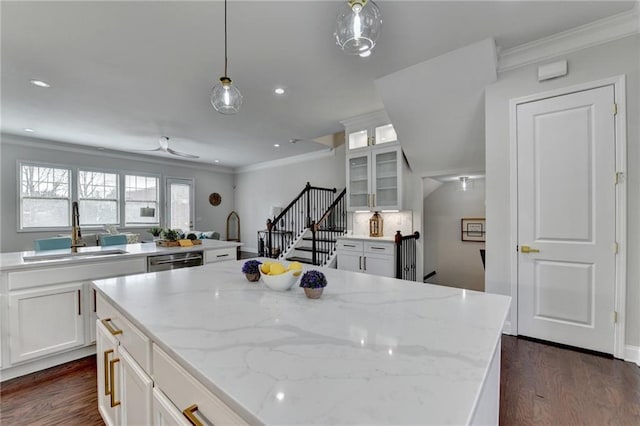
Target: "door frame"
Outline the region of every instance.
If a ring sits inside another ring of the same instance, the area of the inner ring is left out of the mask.
[[[170,183],[180,183],[180,181],[186,183],[188,182],[191,186],[190,202],[191,206],[190,218],[193,228],[196,229],[195,219],[196,217],[195,212],[196,208],[195,203],[195,179],[178,177],[167,176],[165,177],[164,206],[164,211],[166,227],[169,228],[171,220],[170,205]],[[185,230],[186,232],[191,230]]]
[[[517,140],[517,105],[611,85],[614,89],[614,99],[617,106],[617,112],[615,116],[615,144],[616,172],[622,173],[622,177],[615,189],[615,226],[616,240],[618,244],[618,253],[615,260],[615,281],[614,308],[617,313],[617,320],[614,324],[614,341],[613,356],[617,358],[624,358],[625,348],[626,297],[627,231],[627,136],[626,123],[626,74],[543,92],[513,99],[509,101],[510,177],[510,250],[511,254],[509,259],[510,269],[511,293],[512,298],[509,334],[518,335],[518,212],[517,203],[518,199]]]

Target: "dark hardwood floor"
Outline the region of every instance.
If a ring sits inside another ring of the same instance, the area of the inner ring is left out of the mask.
[[[630,363],[543,344],[503,335],[502,346],[502,359],[500,425],[522,425],[640,425],[640,367]],[[90,357],[0,384],[0,424],[4,426],[13,425],[104,425],[97,410],[95,357]]]

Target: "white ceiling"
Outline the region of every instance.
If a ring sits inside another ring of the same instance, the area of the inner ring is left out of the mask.
[[[508,48],[633,8],[634,2],[522,2],[454,2],[378,1],[384,20],[383,32],[375,53],[366,59],[345,55],[336,47],[332,38],[333,21],[340,4],[334,1],[229,1],[229,73],[244,95],[244,104],[238,116],[221,116],[209,104],[209,91],[223,72],[223,2],[148,1],[112,2],[1,1],[2,132],[24,135],[24,128],[34,128],[33,137],[125,151],[156,148],[159,135],[169,135],[173,149],[200,155],[200,162],[236,167],[327,148],[312,142],[289,144],[291,138],[315,138],[342,130],[339,121],[384,107],[375,89],[374,80],[409,66],[488,37],[494,37],[499,48]],[[28,84],[34,78],[51,82],[52,88],[42,89]],[[287,95],[279,98],[272,93],[276,86],[286,87]]]

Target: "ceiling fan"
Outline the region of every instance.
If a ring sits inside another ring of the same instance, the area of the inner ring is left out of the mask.
[[[173,150],[174,149],[169,148],[169,144],[170,138],[166,136],[161,136],[159,140],[159,147],[154,149],[148,150],[138,150],[141,151],[154,152],[159,151],[168,153],[173,155],[182,157],[187,158],[195,159],[199,158],[199,156],[191,154],[181,152]]]

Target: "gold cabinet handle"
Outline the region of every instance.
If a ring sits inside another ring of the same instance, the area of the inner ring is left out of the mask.
[[[522,245],[521,247],[520,245],[520,252],[523,253],[539,253],[540,251],[541,250],[531,248],[531,247],[526,245]]]
[[[109,375],[109,355],[114,352],[113,348],[108,350],[104,351],[104,388],[105,396],[108,396],[110,394]]]
[[[198,410],[198,408],[197,404],[193,404],[182,411],[183,414],[189,421],[193,426],[204,426],[204,425],[199,419],[195,417],[194,413]]]
[[[108,318],[101,320],[102,324],[106,327],[111,334],[115,336],[123,333],[124,332],[120,329],[115,328],[110,325],[112,320],[110,319],[112,318]]]
[[[115,398],[116,389],[115,378],[115,367],[114,367],[116,363],[120,362],[120,358],[115,358],[109,362],[109,375],[111,384],[110,395],[110,403],[111,407],[115,407],[121,404],[121,401],[116,401]]]
[[[374,194],[376,193],[372,194],[372,207],[376,207],[376,194]]]

